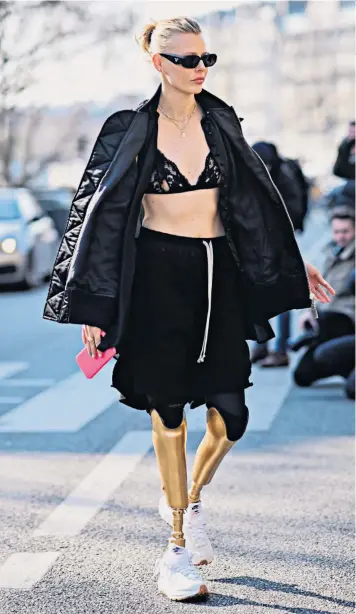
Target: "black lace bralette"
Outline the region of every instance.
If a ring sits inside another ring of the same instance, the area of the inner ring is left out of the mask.
[[[157,150],[156,166],[153,172],[149,183],[145,192],[148,194],[163,194],[184,192],[202,189],[206,189],[218,187],[221,181],[221,172],[210,151],[206,158],[204,168],[195,184],[191,184],[181,172],[175,163],[167,158],[158,148]]]

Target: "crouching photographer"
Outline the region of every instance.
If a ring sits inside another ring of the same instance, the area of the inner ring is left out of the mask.
[[[319,379],[335,375],[341,375],[347,378],[355,365],[354,360],[348,358],[352,353],[355,330],[355,244],[355,223],[354,216],[350,211],[342,209],[334,209],[331,220],[332,240],[327,246],[323,274],[327,276],[336,291],[329,304],[318,307],[319,317],[315,318],[310,309],[301,315],[300,324],[304,334],[290,347],[295,351],[303,347],[307,347],[294,372],[295,383],[300,386],[308,386]]]

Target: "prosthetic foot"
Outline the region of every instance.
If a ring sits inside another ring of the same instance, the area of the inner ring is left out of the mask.
[[[183,529],[187,549],[192,553],[192,561],[195,566],[200,566],[210,564],[213,560],[213,552],[211,544],[206,533],[204,516],[204,512],[201,501],[197,503],[190,503],[184,516]],[[172,526],[172,511],[167,502],[165,495],[160,498],[159,505],[159,513],[161,517],[168,525]]]
[[[183,528],[188,550],[192,552],[193,564],[197,566],[206,565],[213,561],[213,550],[205,528],[204,510],[200,498],[201,489],[211,481],[219,465],[224,457],[236,442],[227,439],[225,423],[219,412],[213,407],[207,410],[207,428],[206,433],[197,451],[193,469],[193,483],[189,495],[189,505],[185,515]],[[172,526],[172,511],[169,506],[168,498],[162,496],[159,503],[159,512],[163,520]]]
[[[191,555],[185,547],[185,541],[183,531],[183,515],[188,505],[186,458],[186,440],[187,430],[185,417],[177,428],[172,429],[165,426],[157,411],[153,409],[151,413],[153,432],[153,443],[156,455],[162,483],[171,513],[171,521],[172,531],[167,550],[157,563],[156,570],[158,576],[158,589],[170,599],[180,601],[201,597],[205,598],[208,594],[208,590],[201,576],[193,565]]]
[[[156,564],[156,573],[158,576],[158,590],[172,600],[177,601],[189,601],[193,599],[206,599],[208,596],[208,589],[204,581],[196,567],[192,564],[191,555],[187,549],[179,547],[170,542],[166,551],[160,560]]]

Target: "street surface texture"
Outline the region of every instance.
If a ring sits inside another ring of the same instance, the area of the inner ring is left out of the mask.
[[[157,512],[160,484],[151,438],[149,415],[119,404],[117,392],[110,388],[110,365],[89,383],[77,370],[74,357],[81,348],[80,327],[45,322],[41,319],[46,287],[28,293],[4,290],[0,298],[0,317],[3,324],[0,363],[0,614],[121,614],[201,612],[211,607],[215,612],[250,614],[287,612],[293,614],[353,613],[354,562],[354,405],[345,398],[341,382],[333,378],[303,390],[293,386],[289,370],[253,370],[254,386],[247,392],[251,421],[244,437],[225,458],[215,478],[203,493],[208,529],[215,550],[216,562],[202,570],[212,594],[206,603],[187,604],[171,602],[156,592],[155,561],[163,554],[169,531]],[[300,240],[303,254],[317,264],[325,231],[324,217],[316,212]],[[189,413],[188,468],[190,473],[195,452],[204,432],[205,408],[198,408]]]

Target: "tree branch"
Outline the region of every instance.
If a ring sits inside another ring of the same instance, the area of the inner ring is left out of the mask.
[[[0,0],[0,150],[3,168],[3,174],[7,180],[11,181],[11,168],[17,148],[17,126],[12,124],[14,116],[23,118],[22,110],[19,115],[17,109],[21,95],[35,82],[36,70],[44,60],[64,60],[90,46],[110,41],[127,33],[132,27],[134,19],[131,9],[124,11],[113,11],[110,15],[96,12],[96,2],[50,0],[18,2]],[[36,131],[35,127],[41,119],[36,116],[29,127],[29,131],[22,138],[24,145],[24,172],[21,180],[25,182],[36,176],[52,161],[57,158],[59,149],[68,138],[67,132],[59,141],[52,152],[39,161],[36,172],[28,170],[33,155],[32,146]],[[36,37],[32,36],[35,31]]]

